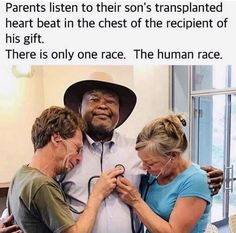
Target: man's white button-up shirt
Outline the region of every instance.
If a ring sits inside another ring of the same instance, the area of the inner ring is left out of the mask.
[[[97,178],[93,176],[100,176],[101,172],[107,171],[109,169],[113,168],[118,164],[122,164],[125,168],[124,176],[130,180],[134,184],[138,187],[140,180],[140,175],[144,173],[141,167],[141,162],[135,150],[135,141],[125,137],[116,132],[115,131],[111,140],[103,143],[99,142],[95,142],[87,135],[84,141],[84,144],[81,163],[68,173],[62,183],[62,186],[69,202],[72,207],[78,211],[81,211],[84,207],[88,199],[88,189],[92,190],[93,186]],[[99,210],[94,228],[93,233],[132,233],[131,224],[131,219],[129,207],[120,200],[116,192],[114,191],[104,200]],[[77,219],[78,215],[74,214]]]

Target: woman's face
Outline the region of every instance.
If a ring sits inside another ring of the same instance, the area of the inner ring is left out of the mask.
[[[139,157],[142,161],[143,165],[143,169],[149,172],[151,175],[156,176],[166,173],[167,169],[166,165],[170,160],[170,158],[166,157],[159,153],[157,153],[153,154],[147,147],[143,147],[138,150],[138,155]]]

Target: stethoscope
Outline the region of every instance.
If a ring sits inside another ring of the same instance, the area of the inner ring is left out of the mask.
[[[170,158],[163,167],[160,171],[151,182],[149,181],[150,177],[150,175],[147,171],[147,174],[141,177],[141,179],[140,188],[142,196],[142,199],[146,202],[147,197],[150,187],[156,183],[158,178],[163,172],[163,171],[170,162],[173,159],[171,158]],[[144,228],[144,224],[141,222],[139,226],[137,227],[137,231],[135,231],[133,215],[133,213],[131,209],[131,214],[132,228],[132,232],[135,233],[139,233],[143,232]],[[144,184],[144,190],[142,190],[141,191],[142,187]]]
[[[146,200],[150,187],[158,180],[154,179],[150,182],[149,183],[150,175],[147,171],[147,174],[143,175],[142,174],[140,186],[140,191],[143,187],[143,190],[141,192],[141,196],[144,201],[146,201]],[[137,230],[135,230],[135,223],[134,216],[134,212],[133,212],[131,207],[129,205],[130,210],[131,220],[132,233],[139,233],[144,232],[144,224],[140,221],[139,225],[137,227],[136,226]]]
[[[86,203],[83,202],[79,200],[77,200],[80,204],[80,205],[84,207],[83,210],[79,211],[75,209],[72,205],[67,202],[69,205],[69,207],[70,211],[78,215],[83,213],[84,211],[85,206],[86,208]],[[90,177],[90,178],[88,182],[88,200],[89,198],[89,197],[91,193],[91,186],[92,182],[94,179],[98,179],[100,176],[98,175],[97,175]],[[66,201],[66,195],[63,191],[63,189],[61,185],[66,175],[66,174],[62,175],[61,175],[58,182],[59,182],[60,187],[61,187],[64,198]],[[114,166],[116,167],[114,168],[118,168],[123,172],[118,176],[123,176],[124,172],[125,174],[125,169],[124,165],[120,164],[118,164]]]
[[[79,211],[75,209],[72,205],[67,202],[69,204],[69,208],[71,212],[78,215],[83,213],[86,206],[86,203],[82,202],[84,201],[76,200],[81,204],[79,205],[83,206],[83,210]],[[88,200],[91,192],[91,186],[92,182],[94,179],[98,179],[100,176],[101,175],[97,175],[90,177],[90,179],[88,181],[88,188],[87,186],[88,192],[88,196],[87,200]],[[101,174],[103,171],[103,157],[104,151],[103,142],[101,142],[102,146],[102,149],[100,157],[100,164]],[[63,193],[64,198],[66,201],[66,195],[63,191],[62,182],[64,179],[66,175],[66,174],[60,176],[58,181],[60,186]],[[123,175],[125,171],[125,167],[121,164],[117,164],[116,166],[115,164],[115,168],[118,168],[122,170],[123,172],[119,175]]]
[[[165,168],[169,163],[172,159],[173,158],[170,158],[158,174],[150,183],[149,181],[150,175],[147,171],[147,174],[143,176],[142,177],[140,185],[140,188],[142,188],[142,185],[146,185],[144,192],[142,192],[141,191],[143,200],[146,201],[146,200],[150,187],[157,182],[157,179],[162,173]],[[144,228],[144,224],[141,222],[139,226],[138,225],[137,230],[136,232],[135,227],[134,214],[132,208],[129,206],[128,206],[130,211],[131,223],[132,232],[135,233],[141,233]],[[88,182],[88,198],[89,198],[91,191],[91,184],[94,179],[98,179],[100,177],[99,175],[95,175],[90,178]],[[70,211],[78,215],[83,213],[84,211],[84,209],[80,211],[78,211],[71,205],[69,205]],[[114,168],[118,168],[123,171],[122,172],[119,176],[123,176],[124,172],[125,174],[125,169],[124,165],[120,164],[118,164],[114,166],[116,167]],[[67,174],[63,175],[62,175],[59,180],[59,184],[61,184],[66,175]],[[86,203],[83,202],[79,200],[78,201],[85,209]],[[66,195],[63,193],[65,199],[66,201]],[[101,167],[102,169],[102,164]]]

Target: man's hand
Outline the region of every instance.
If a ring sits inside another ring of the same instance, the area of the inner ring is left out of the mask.
[[[102,201],[105,198],[115,189],[117,180],[117,176],[121,175],[123,172],[124,171],[119,168],[113,168],[101,174],[100,178],[97,181],[93,189],[92,194],[92,195],[97,197],[98,198],[100,197]]]
[[[223,171],[217,168],[215,168],[211,166],[203,166],[200,168],[207,172],[209,188],[210,187],[212,191],[212,196],[218,194],[218,193],[222,186],[222,184],[224,180],[224,176]]]
[[[16,225],[12,225],[13,221],[13,216],[11,215],[8,217],[0,223],[0,233],[22,233],[22,232],[18,226]]]

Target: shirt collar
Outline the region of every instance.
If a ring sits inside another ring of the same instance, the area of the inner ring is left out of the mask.
[[[112,137],[110,141],[107,141],[103,144],[109,144],[110,146],[110,147],[118,142],[118,133],[114,131]],[[94,141],[89,135],[85,134],[87,140],[90,146],[93,145],[97,144],[99,142]]]

